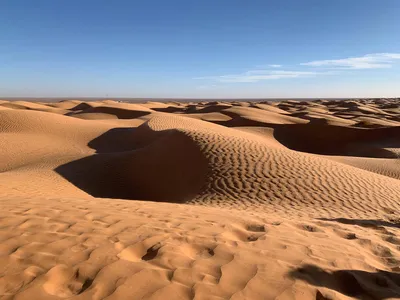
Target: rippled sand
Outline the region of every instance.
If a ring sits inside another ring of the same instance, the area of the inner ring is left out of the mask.
[[[273,102],[144,103],[140,104],[119,103],[111,100],[91,102],[71,100],[54,103],[0,100],[0,299],[263,299],[400,299],[400,108],[398,99],[372,99],[339,101],[323,100],[308,102],[291,101]]]

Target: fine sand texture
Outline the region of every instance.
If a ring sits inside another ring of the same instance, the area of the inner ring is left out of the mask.
[[[330,299],[400,299],[400,99],[377,99],[262,102],[258,101],[168,102],[124,103],[111,100],[93,101],[69,100],[57,102],[8,101],[4,98],[0,103],[0,299],[233,299],[319,300]]]

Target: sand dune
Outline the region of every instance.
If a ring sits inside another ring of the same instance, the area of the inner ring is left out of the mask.
[[[280,102],[151,102],[136,104],[106,100],[89,102],[70,100],[54,103],[1,100],[0,106],[0,297],[6,299],[341,299],[400,299],[400,181],[400,112],[397,99],[361,99],[344,101],[322,100],[311,102],[289,100]]]

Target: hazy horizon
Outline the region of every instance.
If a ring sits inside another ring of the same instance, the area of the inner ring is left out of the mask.
[[[141,98],[129,97],[0,97],[0,100],[15,101],[47,102],[59,102],[73,100],[79,100],[88,102],[95,101],[111,100],[121,102],[139,103],[152,102],[176,102],[174,101],[183,102],[214,102],[212,101],[231,102],[241,101],[248,102],[277,102],[290,100],[301,101],[333,100],[355,100],[386,99],[393,99],[400,100],[400,97],[341,97],[343,98],[335,97],[332,98],[328,97],[306,98],[293,97],[287,98],[270,98],[266,97],[260,98],[236,98],[232,97],[228,98],[208,98],[204,97],[200,98],[169,98],[167,97],[159,98],[139,97]]]

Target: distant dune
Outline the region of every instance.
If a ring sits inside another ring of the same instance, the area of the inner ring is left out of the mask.
[[[293,299],[400,299],[400,99],[380,99],[295,101],[216,101],[210,102],[176,101],[132,103],[109,100],[90,101],[72,100],[53,102],[2,99],[0,106],[0,299]]]

